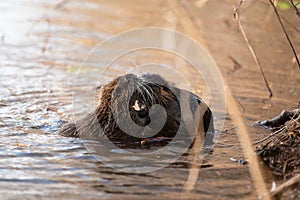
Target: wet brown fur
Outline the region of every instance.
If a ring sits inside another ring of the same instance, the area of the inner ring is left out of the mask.
[[[139,134],[144,131],[146,126],[151,122],[150,116],[150,110],[153,105],[157,104],[165,108],[166,112],[166,120],[162,129],[152,137],[174,137],[178,132],[180,128],[180,124],[184,121],[182,118],[180,99],[184,96],[189,97],[183,101],[189,101],[191,113],[195,114],[197,108],[202,103],[206,106],[199,97],[187,91],[179,89],[171,85],[159,75],[155,74],[145,74],[140,77],[132,74],[126,74],[115,79],[103,86],[99,88],[97,95],[98,103],[96,110],[76,122],[72,122],[65,125],[58,133],[64,136],[75,137],[88,137],[97,138],[104,135],[112,141],[120,141],[124,142],[135,141],[141,141],[142,139],[125,133],[127,132]],[[203,118],[205,132],[214,132],[212,114],[208,106]],[[119,127],[118,123],[115,119],[116,117],[125,125],[132,121],[139,126],[132,128],[129,126],[128,130],[124,131]],[[132,108],[136,99],[145,105],[145,109],[141,111],[147,114],[140,113]],[[154,113],[152,120],[159,122],[161,116]]]

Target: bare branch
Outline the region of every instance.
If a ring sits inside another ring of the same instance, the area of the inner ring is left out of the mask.
[[[271,191],[271,196],[280,196],[282,192],[286,191],[287,189],[292,187],[293,186],[300,183],[300,174],[298,174],[298,175],[292,178],[286,182],[282,184],[278,187],[275,190]]]
[[[294,8],[296,12],[296,14],[299,18],[300,17],[300,13],[297,6],[294,2],[293,0],[290,0],[292,5]],[[297,4],[299,4],[298,2]]]
[[[242,4],[244,1],[245,0],[241,0],[237,9],[235,9],[234,16],[237,20],[239,28],[240,29],[246,43],[256,64],[259,69],[264,81],[269,93],[269,97],[270,99],[273,95],[272,91],[267,80],[264,72],[257,57],[255,52],[250,43],[244,29],[240,20],[239,12]]]
[[[299,68],[300,70],[300,63],[297,53],[291,40],[289,36],[283,23],[276,7],[273,1],[271,0],[269,0],[269,1],[272,6],[274,10],[278,20],[282,28],[289,43],[294,55]],[[291,0],[292,2],[294,1],[292,0]]]

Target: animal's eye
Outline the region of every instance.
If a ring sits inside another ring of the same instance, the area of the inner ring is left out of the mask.
[[[141,111],[145,109],[146,107],[146,105],[140,102],[138,101],[140,100],[135,100],[135,102],[133,106],[132,106],[135,111]]]

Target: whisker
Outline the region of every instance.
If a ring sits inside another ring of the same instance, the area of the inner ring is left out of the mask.
[[[149,98],[149,100],[152,106],[154,104],[153,95],[152,97],[153,94],[152,95],[148,89],[149,87],[146,85],[144,85],[145,92],[146,92]],[[153,91],[151,88],[152,94],[153,92]]]
[[[137,84],[139,85],[138,89],[143,99],[144,103],[148,102],[147,101],[147,100],[142,89],[145,87],[140,83],[138,82]]]
[[[150,90],[152,94],[151,96],[152,100],[152,104],[154,104],[157,102],[155,101],[159,101],[157,103],[160,102],[160,98],[157,97],[159,96],[155,93],[150,85],[147,85],[148,90]]]

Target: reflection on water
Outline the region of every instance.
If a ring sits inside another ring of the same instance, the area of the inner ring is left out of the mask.
[[[186,153],[173,163],[157,171],[149,173],[126,173],[111,168],[97,160],[85,147],[82,140],[74,138],[64,138],[56,134],[57,129],[64,123],[72,118],[72,91],[88,93],[96,87],[88,81],[97,79],[98,75],[104,70],[99,67],[98,58],[91,59],[86,63],[86,67],[80,71],[83,75],[77,77],[76,72],[87,53],[97,44],[117,32],[139,26],[164,25],[160,18],[168,9],[159,1],[134,1],[125,9],[119,5],[124,6],[124,2],[90,1],[31,1],[30,0],[0,2],[0,34],[1,40],[0,53],[0,167],[0,191],[1,199],[50,199],[54,198],[73,199],[139,199],[144,198],[155,199],[168,198],[172,199],[185,198],[190,199],[243,198],[249,194],[253,194],[253,190],[247,167],[230,162],[229,157],[242,157],[241,150],[237,143],[237,136],[233,131],[220,136],[221,141],[203,163],[192,166],[194,155]],[[191,168],[201,168],[194,193],[186,193],[182,192]],[[183,75],[189,77],[190,81],[196,85],[195,92],[206,98],[208,97],[207,89],[193,77],[193,72],[183,70]],[[120,149],[112,149],[114,153],[119,154],[124,160],[141,161],[139,155],[129,156]],[[119,65],[115,70],[107,74],[107,79],[113,78],[116,73],[123,73],[124,69]],[[158,160],[144,167],[166,165]],[[87,107],[89,99],[81,99],[81,109]],[[217,124],[225,117],[223,113],[218,113],[216,120]],[[113,160],[103,154],[101,160]],[[225,129],[231,127],[228,118]],[[108,52],[95,52],[101,56]],[[117,47],[111,46],[111,50]],[[73,84],[76,77],[76,84]]]

